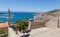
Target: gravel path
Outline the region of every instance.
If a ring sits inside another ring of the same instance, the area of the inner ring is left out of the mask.
[[[37,30],[34,30],[38,32],[33,34],[33,35],[30,35],[30,37],[60,37],[60,29],[50,29],[50,30],[45,30],[45,31],[37,31]],[[32,33],[31,34],[32,34]]]
[[[30,32],[30,37],[60,37],[60,28],[57,28],[58,21],[58,17],[51,17],[50,19],[46,24],[47,27],[45,28],[41,28],[35,29]],[[60,16],[59,18],[59,27],[60,25]]]
[[[18,37],[15,32],[14,32],[12,28],[8,28],[8,37]]]
[[[45,24],[48,28],[57,28],[58,21],[58,17],[51,17],[49,21]]]

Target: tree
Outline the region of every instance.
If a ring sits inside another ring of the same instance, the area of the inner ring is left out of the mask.
[[[18,29],[19,31],[24,30],[28,27],[28,20],[26,19],[24,20],[19,20],[14,23],[17,25],[15,25]]]

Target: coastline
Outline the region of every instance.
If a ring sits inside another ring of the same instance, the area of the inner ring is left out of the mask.
[[[11,22],[14,22],[18,20],[22,20],[28,18],[34,19],[32,18],[34,18],[34,14],[36,13],[30,12],[32,13],[23,12],[25,13],[19,12],[21,13],[17,12],[11,12]],[[8,13],[7,12],[3,14],[0,14],[1,18],[0,16],[0,21],[6,22],[7,21]],[[17,16],[18,16],[18,17],[17,18]]]

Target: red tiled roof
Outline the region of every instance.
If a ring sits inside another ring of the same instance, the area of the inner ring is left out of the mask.
[[[4,23],[0,23],[0,28],[8,27],[8,22]]]

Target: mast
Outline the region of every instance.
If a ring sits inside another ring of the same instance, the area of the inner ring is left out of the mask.
[[[59,22],[59,16],[60,14],[59,13],[60,11],[58,11],[58,22],[57,26],[59,29],[59,24],[60,20]]]
[[[10,9],[8,9],[8,24],[10,27]]]
[[[59,15],[58,18],[58,23],[57,27],[59,28]]]

